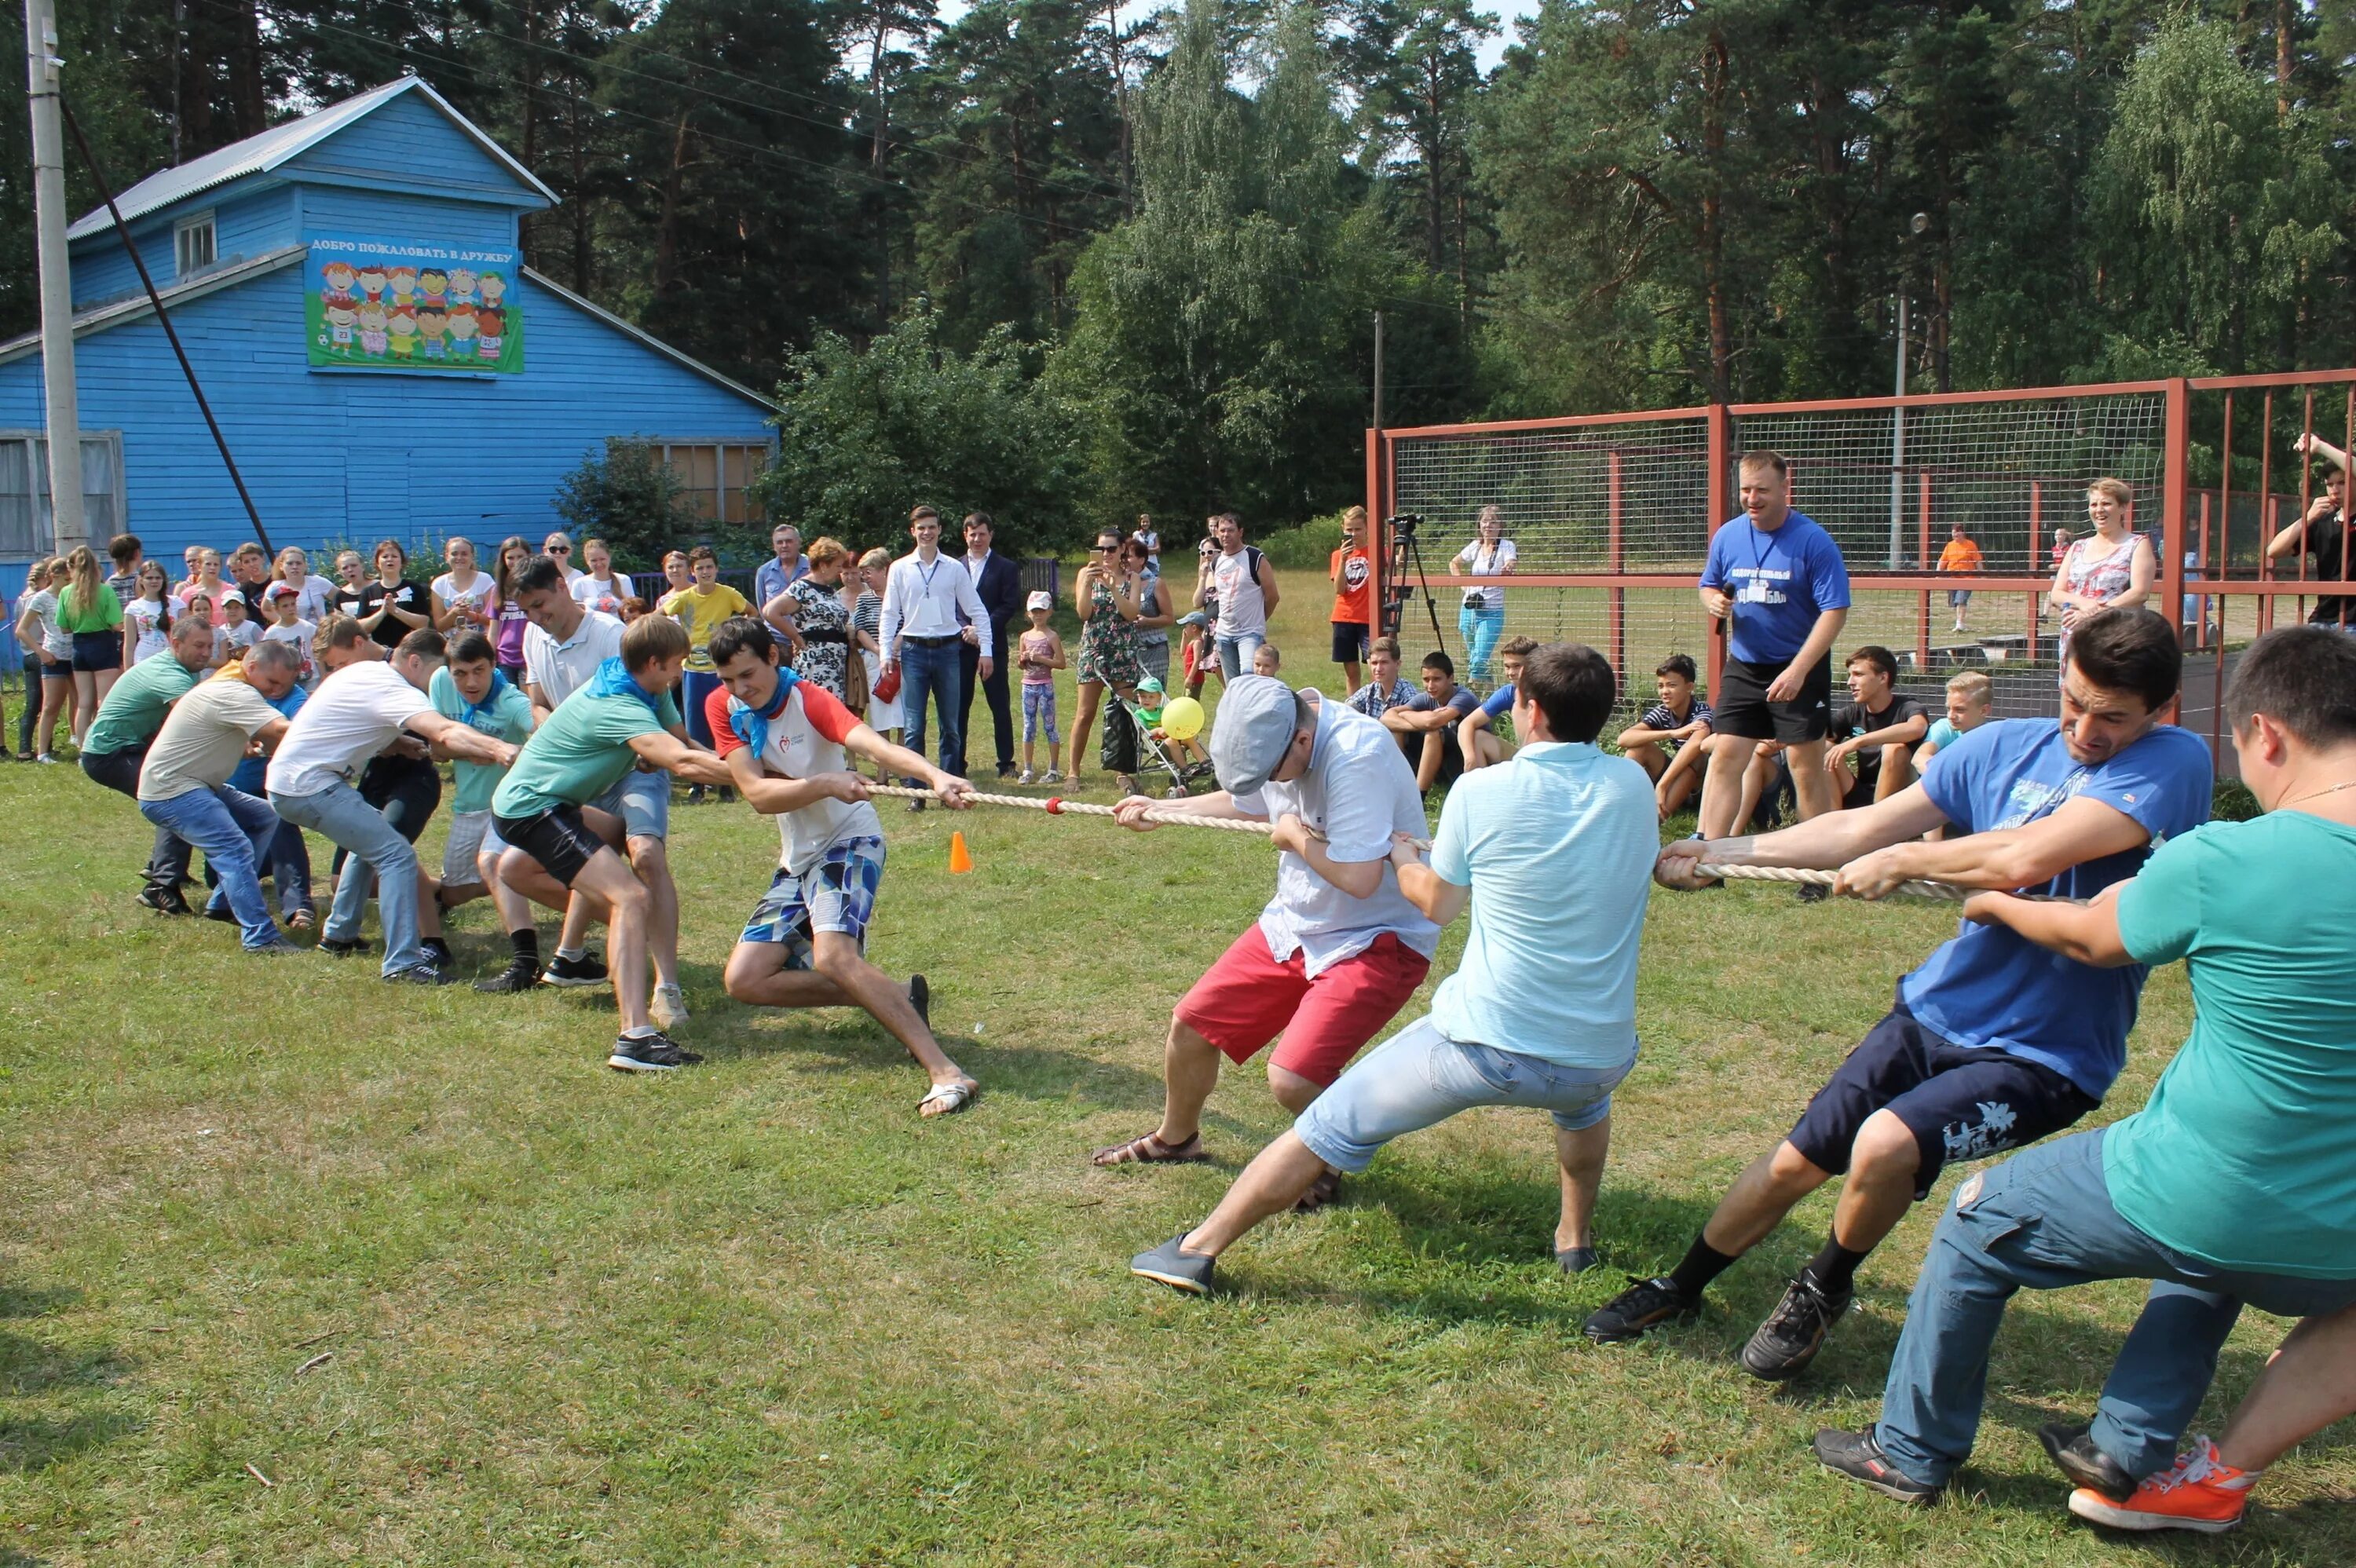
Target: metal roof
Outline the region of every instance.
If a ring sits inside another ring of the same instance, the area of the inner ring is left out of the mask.
[[[461,114],[420,78],[409,75],[174,167],[160,170],[119,195],[116,203],[126,224],[189,197],[250,176],[270,172],[402,94],[417,91],[526,186],[555,206],[557,195],[496,142]],[[105,231],[112,221],[102,205],[76,221],[68,230],[69,240]]]

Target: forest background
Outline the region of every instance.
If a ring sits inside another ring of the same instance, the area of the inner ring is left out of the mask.
[[[1361,488],[1377,310],[1386,324],[1385,415],[1393,424],[1886,391],[1904,293],[1912,385],[1936,390],[2356,363],[2350,235],[2356,232],[2356,3],[2195,0],[1725,0],[1546,1],[1510,30],[1466,0],[1190,0],[1161,11],[1066,0],[984,0],[946,21],[928,0],[80,0],[64,9],[68,93],[124,183],[408,71],[417,73],[516,154],[563,198],[523,225],[530,264],[782,402],[780,453],[761,485],[770,514],[864,539],[917,496],[998,513],[1016,548],[1058,549],[1101,519],[1235,507],[1263,529],[1330,512]],[[35,321],[26,116],[0,113],[0,337]],[[99,197],[74,168],[75,211]]]

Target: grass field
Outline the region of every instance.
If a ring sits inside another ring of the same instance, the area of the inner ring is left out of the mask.
[[[1815,1427],[1869,1418],[1931,1217],[1918,1212],[1861,1274],[1860,1307],[1803,1385],[1783,1392],[1751,1380],[1730,1358],[1825,1230],[1829,1201],[1812,1202],[1718,1288],[1702,1320],[1641,1345],[1596,1349],[1576,1329],[1622,1279],[1671,1263],[1733,1171],[1773,1139],[1953,917],[1925,905],[1803,907],[1772,890],[1655,896],[1640,987],[1644,1060],[1623,1092],[1599,1223],[1607,1267],[1567,1282],[1547,1255],[1556,1190],[1542,1119],[1483,1113],[1394,1146],[1333,1210],[1273,1224],[1229,1254],[1232,1295],[1195,1303],[1128,1277],[1126,1257],[1204,1213],[1240,1163],[1284,1125],[1256,1071],[1233,1074],[1212,1103],[1212,1168],[1091,1171],[1085,1151],[1152,1125],[1167,1008],[1267,896],[1266,847],[1220,834],[1126,837],[1091,822],[986,811],[962,817],[978,869],[947,876],[948,814],[886,814],[893,852],[874,956],[932,976],[944,1041],[987,1087],[969,1114],[919,1125],[920,1076],[863,1017],[757,1015],[722,997],[719,968],[775,858],[775,831],[738,805],[676,814],[696,1071],[656,1083],[605,1071],[611,1005],[571,993],[506,998],[382,987],[369,965],[243,960],[221,928],[148,917],[128,897],[145,836],[129,804],[62,768],[0,767],[0,1138],[13,1190],[0,1284],[0,1563],[2347,1563],[2356,1558],[2356,1447],[2327,1435],[2274,1471],[2252,1526],[2226,1540],[2128,1546],[2070,1521],[2033,1427],[2091,1404],[2140,1292],[2123,1286],[2021,1299],[1997,1348],[1987,1428],[1960,1496],[1912,1513],[1815,1468],[1805,1445]],[[2111,1115],[2136,1106],[2190,1019],[2180,972],[2156,977]],[[2246,1385],[2281,1325],[2252,1317],[2226,1353],[2210,1419]],[[1301,582],[1279,635],[1306,679],[1323,599]],[[456,920],[461,959],[486,972],[503,955],[485,905]]]

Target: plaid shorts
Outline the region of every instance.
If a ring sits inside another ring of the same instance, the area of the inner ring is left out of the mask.
[[[740,936],[740,942],[782,944],[787,950],[785,966],[788,971],[811,968],[815,932],[851,933],[862,948],[885,864],[886,846],[880,837],[858,837],[829,847],[819,862],[798,874],[780,867]]]

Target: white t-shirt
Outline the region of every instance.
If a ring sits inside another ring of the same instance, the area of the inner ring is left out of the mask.
[[[262,641],[284,642],[294,645],[300,660],[299,678],[307,684],[316,673],[313,660],[314,642],[316,628],[313,623],[300,618],[292,625],[273,623],[262,632]]]
[[[477,569],[471,582],[463,589],[457,586],[453,573],[444,573],[434,579],[430,586],[436,603],[444,609],[462,608],[482,614],[487,613],[490,599],[496,588],[496,580],[489,574]],[[466,629],[482,629],[477,622],[469,621],[464,624]]]
[[[527,685],[538,685],[551,708],[557,706],[590,679],[605,658],[619,656],[624,629],[622,622],[609,615],[590,611],[570,638],[561,643],[536,624],[526,628],[524,652]]]
[[[761,760],[767,767],[788,778],[806,779],[818,774],[851,771],[842,741],[862,720],[824,688],[804,679],[798,682],[778,716],[770,721]],[[833,845],[862,837],[883,838],[882,824],[872,804],[823,797],[803,807],[776,816],[781,840],[781,868],[798,874],[809,870]],[[723,720],[713,731],[717,741],[726,730],[723,755],[743,744]],[[725,712],[728,699],[723,691],[707,701]]]
[[[170,617],[176,620],[187,614],[186,603],[177,599],[170,599],[167,603],[134,598],[124,602],[123,607],[125,620],[136,628],[132,663],[135,664],[170,648],[169,635],[162,624],[167,609]]]
[[[139,776],[136,798],[143,803],[166,801],[198,790],[223,784],[244,760],[251,737],[281,715],[247,681],[216,677],[201,681],[173,705],[150,747]]]
[[[225,621],[215,627],[215,654],[217,661],[224,661],[262,641],[262,629],[250,616],[232,626]]]
[[[1265,635],[1266,628],[1266,596],[1254,570],[1255,562],[1264,559],[1253,547],[1247,546],[1231,554],[1222,552],[1213,557],[1213,583],[1217,598],[1216,635],[1227,637]]]
[[[297,605],[298,618],[317,624],[330,611],[338,584],[333,580],[314,573],[307,576],[297,586]]]
[[[631,596],[627,585],[616,577],[599,578],[584,573],[570,584],[571,597],[589,610],[616,618],[621,614],[624,603]]]
[[[19,621],[27,612],[36,617],[38,641],[43,651],[52,658],[70,658],[72,652],[72,635],[61,628],[59,618],[59,604],[57,593],[48,588],[25,595],[19,602],[17,614]]]
[[[1463,569],[1462,575],[1479,576],[1494,576],[1505,574],[1514,567],[1517,558],[1515,543],[1510,539],[1500,539],[1493,549],[1476,538],[1454,557],[1451,564]],[[1505,607],[1505,592],[1503,588],[1466,590],[1468,603],[1472,593],[1481,594],[1484,609],[1501,612]]]
[[[296,716],[269,764],[265,783],[270,795],[296,796],[318,794],[339,783],[398,738],[408,720],[434,710],[427,694],[411,684],[389,661],[370,660],[346,667],[323,681]]]

